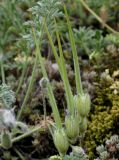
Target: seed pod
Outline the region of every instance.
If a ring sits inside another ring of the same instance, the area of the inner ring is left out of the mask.
[[[70,116],[66,116],[65,121],[66,133],[68,137],[71,141],[73,143],[75,143],[76,140],[79,135],[79,120],[77,116],[68,115]]]
[[[87,128],[87,122],[88,122],[86,117],[82,117],[81,122],[79,126],[79,128],[80,134],[84,134]]]
[[[67,151],[69,147],[68,139],[64,129],[63,128],[61,129],[57,129],[54,131],[53,140],[54,138],[54,143],[60,155],[65,155],[65,154]]]
[[[49,160],[61,160],[63,159],[59,156],[55,155],[56,156],[51,156]]]
[[[91,103],[89,94],[85,93],[84,94],[76,95],[74,98],[75,105],[78,113],[80,117],[81,116],[85,116],[83,117],[87,116],[90,110],[90,105]]]
[[[1,136],[1,144],[4,149],[8,149],[12,147],[11,135],[9,131],[3,130]]]

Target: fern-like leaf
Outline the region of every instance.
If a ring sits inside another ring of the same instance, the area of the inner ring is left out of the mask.
[[[15,95],[13,91],[11,90],[10,86],[6,85],[7,84],[4,84],[0,85],[0,103],[2,106],[3,107],[8,109],[11,108],[13,103],[15,103],[15,99],[16,101],[15,96]]]

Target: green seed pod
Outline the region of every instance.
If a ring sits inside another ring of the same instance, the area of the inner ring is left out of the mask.
[[[70,116],[66,116],[65,121],[66,133],[68,137],[72,143],[75,143],[76,140],[79,135],[79,120],[77,116],[76,116],[68,115]]]
[[[61,129],[57,129],[54,131],[53,140],[54,138],[54,143],[60,155],[65,155],[65,154],[67,151],[69,147],[68,139],[64,129],[63,128]]]
[[[59,156],[55,155],[56,156],[51,156],[49,160],[61,160],[63,159]]]
[[[88,122],[86,117],[82,117],[81,122],[79,126],[80,134],[84,134],[87,129],[87,123],[88,125],[87,121]]]
[[[80,117],[80,115],[83,116],[87,116],[90,110],[90,105],[91,103],[89,94],[85,93],[84,94],[76,95],[74,98],[75,105],[78,113],[79,115]]]
[[[11,135],[9,131],[3,130],[1,134],[1,144],[4,149],[8,149],[12,147]]]

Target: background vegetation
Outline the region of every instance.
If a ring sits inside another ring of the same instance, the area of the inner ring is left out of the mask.
[[[78,157],[75,149],[70,146],[64,159],[74,159],[78,160],[83,159],[100,159],[102,160],[119,159],[119,141],[118,137],[119,133],[119,63],[118,59],[119,55],[119,0],[105,0],[67,0],[63,1],[51,0],[42,0],[38,1],[34,0],[0,0],[0,62],[1,68],[0,77],[0,136],[1,140],[0,149],[0,158],[3,160],[47,159],[51,156],[59,154],[56,149],[48,126],[55,122],[60,126],[60,121],[63,122],[65,117],[68,113],[67,109],[72,102],[67,102],[71,97],[79,93],[77,87],[76,75],[81,76],[83,92],[86,93],[88,92],[91,98],[91,106],[90,113],[86,115],[88,121],[86,125],[87,131],[84,124],[80,126],[80,134],[83,129],[83,133],[78,137],[75,145],[83,148],[78,148]],[[2,138],[3,134],[7,134],[9,144],[3,143]],[[76,71],[75,63],[73,63],[77,61],[80,68],[80,73]],[[43,88],[41,82],[43,75],[46,81]],[[55,160],[61,159],[61,157],[56,156],[51,158]],[[77,51],[78,56],[76,61],[74,59],[74,55]],[[53,109],[60,112],[55,115]],[[5,114],[9,118],[4,120]],[[67,96],[71,89],[71,95]],[[59,116],[60,113],[61,119],[57,120]],[[9,136],[9,131],[13,133]],[[64,3],[66,8],[64,12]],[[103,144],[103,147],[97,147]],[[58,59],[58,56],[63,58]],[[4,127],[6,124],[7,130]],[[10,142],[11,138],[12,135],[12,142]],[[56,22],[53,21],[55,17]],[[55,108],[51,109],[53,105]],[[69,21],[67,26],[68,17]]]

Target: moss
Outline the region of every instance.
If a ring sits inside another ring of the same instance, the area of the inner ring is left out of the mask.
[[[95,156],[96,150],[96,146],[97,146],[105,142],[110,136],[114,134],[118,134],[119,123],[119,94],[117,91],[116,94],[113,91],[111,87],[117,80],[118,79],[113,78],[112,84],[108,84],[108,86],[106,82],[104,86],[104,82],[100,81],[101,85],[100,86],[102,87],[97,87],[97,95],[93,102],[94,107],[89,117],[90,121],[89,122],[88,129],[86,134],[84,143],[85,147],[87,150],[91,159],[93,159]]]

